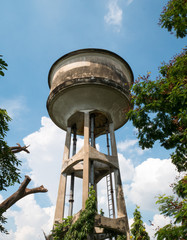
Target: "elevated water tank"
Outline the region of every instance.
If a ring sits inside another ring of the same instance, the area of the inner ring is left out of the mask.
[[[96,136],[100,135],[105,132],[105,127],[108,121],[112,121],[114,124],[114,130],[118,129],[126,123],[126,112],[128,111],[130,104],[130,87],[133,82],[133,74],[131,69],[127,62],[115,53],[101,49],[81,49],[67,54],[56,61],[52,66],[49,73],[48,80],[50,92],[47,102],[47,108],[50,116],[54,123],[62,129],[66,130],[68,126],[78,122],[77,127],[77,134],[83,135],[83,112],[95,110],[94,112],[97,124],[95,132]]]

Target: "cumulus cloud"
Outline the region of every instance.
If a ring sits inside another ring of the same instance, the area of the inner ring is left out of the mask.
[[[46,117],[42,117],[41,122],[41,128],[37,131],[29,135],[23,139],[25,145],[30,145],[29,147],[30,155],[23,152],[18,155],[23,161],[26,160],[28,165],[31,170],[28,174],[31,178],[35,186],[43,184],[48,190],[48,195],[52,203],[52,204],[56,204],[56,201],[59,181],[62,164],[63,154],[66,132],[57,127],[50,119]],[[77,152],[83,145],[83,139],[79,137],[77,139]]]
[[[104,19],[107,24],[115,26],[118,31],[120,30],[120,28],[122,20],[123,11],[122,10],[119,6],[118,4],[118,0],[110,0],[107,7],[108,8],[108,12],[107,13],[104,17]]]
[[[118,156],[119,161],[120,169],[122,180],[123,182],[130,181],[133,179],[135,171],[135,169],[133,165],[131,160],[130,159],[126,159],[123,155],[119,153]]]
[[[127,152],[134,155],[134,154],[138,155],[142,155],[146,152],[144,151],[148,151],[148,149],[146,149],[142,150],[138,145],[138,141],[137,139],[133,139],[131,140],[130,139],[117,143],[118,150],[121,152]]]
[[[172,192],[171,187],[170,189],[169,185],[174,182],[176,175],[177,177],[177,172],[174,165],[172,164],[170,159],[164,159],[164,160],[149,158],[141,164],[136,167],[135,170],[134,176],[131,184],[126,186],[125,187],[129,201],[142,207],[141,208],[141,209],[146,210],[156,210],[156,206],[155,201],[156,201],[155,196],[159,194],[171,194]]]
[[[122,142],[120,142],[117,144],[118,148],[120,151],[124,151],[134,146],[138,141],[137,139],[133,140],[126,140]]]
[[[58,184],[61,168],[63,155],[63,151],[65,139],[65,131],[63,131],[54,125],[50,119],[46,117],[42,117],[41,122],[41,128],[37,131],[29,135],[23,139],[25,145],[30,145],[29,148],[30,154],[23,153],[25,152],[20,153],[20,158],[24,161],[25,158],[31,171],[29,174],[35,186],[38,186],[42,184],[48,189],[48,195],[53,205],[56,201],[57,192],[57,188]]]
[[[17,206],[19,210],[12,210],[10,209],[6,212],[5,216],[9,218],[7,219],[13,218],[15,223],[16,229],[15,233],[11,230],[8,235],[2,235],[3,239],[7,240],[11,239],[18,240],[30,240],[34,239],[39,240],[44,238],[43,235],[43,231],[44,231],[48,234],[52,228],[54,206],[46,208],[42,208],[39,206],[34,198],[34,195],[30,195],[26,197],[17,202],[16,205]]]

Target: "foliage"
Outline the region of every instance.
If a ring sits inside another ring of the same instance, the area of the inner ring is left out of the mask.
[[[145,229],[145,225],[144,227],[143,222],[141,219],[141,214],[139,210],[138,211],[139,207],[137,205],[136,208],[133,214],[134,216],[134,221],[132,225],[131,224],[132,229],[131,227],[131,233],[134,240],[149,240],[150,238],[148,234]]]
[[[3,70],[7,70],[7,66],[8,66],[6,62],[2,59],[2,55],[0,55],[0,75],[3,76],[4,76],[4,74]]]
[[[86,205],[85,210],[82,211],[78,219],[74,224],[73,221],[73,217],[70,217],[64,218],[62,223],[56,224],[54,229],[52,232],[52,236],[54,240],[71,240],[73,239],[86,240],[88,235],[93,233],[94,231],[94,221],[95,215],[97,211],[97,206],[96,202],[95,189],[94,191],[92,186],[89,192],[89,197],[86,201]],[[121,235],[113,230],[105,229],[105,233],[109,234],[111,237],[115,237],[119,240],[126,240],[126,235]],[[101,209],[101,213],[104,214],[102,210]]]
[[[9,130],[8,126],[8,122],[11,120],[6,111],[7,110],[0,109],[0,191],[4,190],[8,187],[19,181],[20,175],[18,167],[20,164],[20,162],[12,152],[11,150],[4,139],[6,136],[7,131]],[[3,215],[4,210],[3,212],[2,210],[0,213],[0,232],[6,233],[7,234],[8,233],[6,229],[2,225],[6,223],[6,219]]]
[[[8,126],[8,122],[11,120],[6,111],[7,110],[0,109],[0,191],[4,190],[8,187],[15,184],[17,182],[19,182],[20,174],[18,167],[21,163],[20,162],[12,152],[11,150],[4,139],[6,136],[7,131],[9,130]]]
[[[103,216],[104,216],[104,213],[102,207],[99,212],[100,215]]]
[[[157,239],[158,240],[184,240],[183,236],[184,234],[183,235],[184,228],[175,226],[171,225],[173,224],[169,224],[167,225],[162,228],[156,233]]]
[[[72,224],[72,217],[68,217],[67,219],[63,219],[62,223],[56,225],[52,235],[54,239],[55,240],[71,240],[73,239],[86,240],[88,234],[93,233],[94,229],[94,219],[97,209],[95,192],[92,187],[89,192],[89,197],[86,202],[85,210],[83,210],[80,214],[80,216],[76,222]]]
[[[11,150],[4,139],[6,136],[8,129],[9,131],[8,123],[11,119],[8,115],[6,111],[6,110],[0,108],[0,191],[4,190],[8,187],[12,185],[14,185],[14,183],[19,182],[20,174],[18,167],[20,164],[20,162],[12,152]],[[1,209],[0,216],[0,232],[4,233],[8,233],[6,229],[2,225],[6,223],[6,219],[3,215],[4,211],[2,210]],[[4,77],[4,73],[3,70],[7,70],[7,63],[2,59],[2,55],[0,55],[0,75]]]
[[[150,81],[150,72],[145,76],[140,76],[132,88],[132,102],[135,106],[135,110],[130,110],[128,114],[129,119],[133,121],[133,124],[138,130],[139,145],[144,149],[153,147],[154,143],[158,140],[165,149],[175,149],[171,156],[172,160],[179,172],[187,170],[187,163],[186,159],[187,151],[187,82],[187,59],[186,50],[183,50],[183,52],[177,56],[176,56],[167,64],[163,63],[160,69],[160,76],[154,80]],[[161,195],[163,196],[159,196],[157,203],[161,205],[159,209],[163,215],[173,217],[174,221],[164,227],[159,229],[155,234],[158,240],[182,240],[187,239],[187,205],[186,201],[187,187],[187,178],[185,177],[172,187],[178,197]],[[170,0],[161,14],[159,24],[170,32],[174,31],[176,33],[176,37],[185,37],[187,32],[186,28],[187,24],[187,20],[186,16],[187,10],[187,0]]]
[[[5,216],[4,218],[3,213],[4,212],[0,211],[0,232],[7,234],[8,234],[8,231],[3,227],[3,223],[4,224],[7,222]]]
[[[136,83],[132,88],[132,102],[135,106],[134,110],[130,110],[128,114],[129,119],[133,121],[133,124],[138,130],[139,145],[144,149],[153,147],[155,141],[159,140],[162,146],[168,149],[176,148],[171,156],[172,161],[176,166],[179,171],[187,170],[186,152],[187,146],[187,69],[187,55],[185,49],[180,55],[176,56],[167,64],[163,64],[160,69],[160,76],[155,80],[150,80],[150,72],[147,76],[139,77]]]
[[[173,187],[174,191],[179,197],[183,198],[187,198],[187,176],[183,176],[185,177],[183,178],[179,181],[178,181],[177,185],[176,182]]]
[[[186,31],[187,21],[187,1],[185,0],[170,0],[164,8],[160,16],[159,23],[160,24],[162,28],[166,28],[171,34],[173,29],[175,33],[176,31],[176,35],[177,39],[178,37],[182,38],[186,36],[187,30]]]
[[[118,235],[117,238],[117,240],[126,240],[126,235]]]
[[[167,225],[157,231],[155,235],[156,235],[158,240],[170,239],[177,240],[182,240],[187,238],[187,175],[176,184],[175,183],[173,187],[174,193],[176,193],[178,197],[177,199],[175,196],[170,196],[162,195],[158,197],[158,201],[156,203],[160,205],[159,208],[160,212],[165,216],[173,217],[174,221],[174,222]]]

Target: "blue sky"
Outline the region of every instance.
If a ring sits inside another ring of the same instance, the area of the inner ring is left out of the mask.
[[[0,43],[2,56],[8,64],[8,70],[0,81],[0,108],[6,108],[13,119],[10,125],[10,131],[7,137],[8,144],[12,146],[18,142],[22,144],[30,144],[31,155],[19,154],[22,161],[22,175],[29,174],[32,178],[31,187],[43,184],[49,190],[48,194],[40,194],[23,199],[7,213],[9,220],[7,227],[11,235],[2,238],[20,240],[42,239],[42,230],[49,231],[52,223],[56,194],[58,187],[59,172],[63,150],[63,146],[65,133],[59,129],[49,120],[46,108],[46,101],[49,93],[48,82],[48,73],[51,66],[59,57],[71,51],[83,48],[100,48],[109,50],[118,54],[128,62],[133,71],[135,79],[140,75],[151,71],[153,79],[158,73],[158,67],[163,61],[167,61],[174,55],[180,52],[185,45],[185,39],[177,39],[166,31],[158,26],[158,19],[164,5],[167,1],[163,0],[152,1],[148,0],[96,0],[92,1],[86,0],[33,0],[27,1],[19,0],[0,1],[1,15],[0,13],[1,31]],[[144,222],[148,224],[149,219],[159,226],[170,220],[164,220],[159,214],[155,206],[151,205],[155,201],[154,196],[160,193],[170,193],[168,185],[174,180],[174,176],[177,174],[169,159],[170,152],[163,149],[157,143],[152,150],[141,151],[136,140],[136,132],[131,123],[127,124],[116,132],[118,148],[128,212],[130,221],[136,204],[140,205]],[[5,192],[1,192],[1,199],[5,198],[16,189],[17,185]],[[101,183],[101,207],[104,207],[105,199]],[[100,149],[104,149],[104,143],[102,139],[98,141]],[[152,234],[154,230],[147,224],[148,231]],[[77,144],[81,144],[82,140],[80,138]],[[28,214],[32,220],[30,222]]]

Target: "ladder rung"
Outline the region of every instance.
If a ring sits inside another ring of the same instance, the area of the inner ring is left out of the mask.
[[[113,209],[112,196],[113,190],[112,192],[111,182],[111,178],[109,174],[106,176],[107,193],[108,199],[108,205],[109,217],[112,217],[113,219]]]

